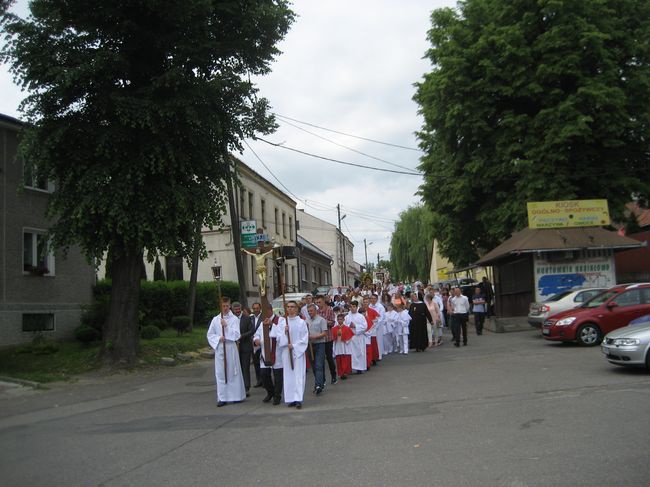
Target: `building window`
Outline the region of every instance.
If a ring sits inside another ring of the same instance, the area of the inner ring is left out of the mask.
[[[48,192],[54,192],[54,185],[52,182],[41,176],[37,176],[32,164],[25,162],[23,165],[23,182],[24,186],[28,188],[35,189]]]
[[[240,205],[240,214],[241,218],[246,218],[246,215],[244,214],[245,210],[245,195],[246,191],[241,188],[240,187],[239,193],[240,199],[239,197]]]
[[[322,275],[322,270],[319,266],[318,271],[318,285],[322,285],[323,284]]]
[[[279,234],[279,213],[277,208],[274,209],[275,228],[275,232],[278,236]]]
[[[316,268],[314,265],[312,268],[312,281],[315,286],[316,284]]]
[[[179,256],[167,256],[165,259],[165,271],[168,281],[179,280],[183,280],[183,258]]]
[[[22,332],[54,331],[55,325],[54,314],[50,313],[27,313],[22,315]]]
[[[286,215],[283,211],[282,213],[282,234],[283,238],[286,238]]]
[[[54,257],[50,250],[49,242],[45,231],[23,230],[23,271],[34,274],[54,276],[54,266],[55,262]]]
[[[254,196],[252,192],[248,192],[248,216],[250,220],[254,219],[254,200],[253,196]]]
[[[310,281],[309,280],[309,277],[307,272],[307,268],[306,264],[302,264],[302,275],[303,273],[302,280],[306,282]]]
[[[261,223],[262,227],[266,230],[266,222],[265,224],[266,216],[266,204],[264,199],[260,199],[261,219]]]
[[[289,217],[289,238],[292,242],[293,240],[293,219],[290,215]]]

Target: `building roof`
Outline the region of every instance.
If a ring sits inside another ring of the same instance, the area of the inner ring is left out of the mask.
[[[486,265],[504,258],[510,255],[523,253],[597,249],[626,249],[644,246],[646,242],[641,242],[598,227],[577,227],[575,228],[541,229],[534,229],[526,228],[513,234],[511,238],[486,254],[475,263],[479,265]]]
[[[23,126],[25,124],[22,121],[13,117],[0,113],[0,124],[6,126],[10,126],[13,128],[18,128]]]
[[[298,233],[297,239],[298,245],[303,247],[311,252],[321,256],[329,261],[332,261],[332,257],[328,254],[322,250],[317,247],[313,244],[300,235]]]

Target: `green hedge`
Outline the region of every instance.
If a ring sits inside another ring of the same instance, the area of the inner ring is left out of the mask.
[[[174,316],[187,315],[189,281],[141,281],[140,301],[139,308],[141,324],[148,325],[155,320],[161,320],[169,324]],[[219,309],[216,282],[199,282],[196,289],[195,324],[207,326],[212,316],[212,310]],[[101,280],[93,288],[95,306],[92,307],[92,319],[102,324],[108,310],[107,306],[97,305],[101,303],[106,303],[111,290],[111,280]],[[228,296],[234,301],[239,299],[239,287],[237,282],[223,281],[221,287],[223,296]],[[91,325],[88,319],[85,324]]]

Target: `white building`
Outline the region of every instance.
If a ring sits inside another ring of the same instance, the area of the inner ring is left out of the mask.
[[[354,245],[336,226],[307,213],[302,209],[297,212],[298,228],[300,235],[326,253],[332,257],[331,280],[333,285],[353,285],[355,277],[359,275],[359,269],[353,259],[353,253]]]
[[[240,185],[234,188],[236,213],[239,221],[255,221],[258,229],[262,228],[271,240],[286,246],[296,246],[296,203],[287,195],[240,160],[237,160],[237,168],[240,178]],[[220,266],[223,280],[238,282],[235,254],[241,251],[234,245],[233,240],[230,210],[221,217],[225,227],[221,229],[203,228],[202,233],[208,255],[207,259],[200,261],[198,269],[198,281],[213,281],[212,266],[216,264]],[[167,280],[190,280],[190,269],[183,258],[160,256],[160,261]],[[259,282],[255,270],[255,256],[242,254],[244,280],[247,297],[254,300],[260,296]],[[298,264],[296,259],[288,259],[285,263],[285,281],[288,291],[298,290],[299,285]],[[277,278],[271,259],[267,259],[267,289],[269,299],[279,294],[277,287]],[[153,279],[154,263],[146,263],[146,273],[149,280]],[[235,231],[239,231],[238,224]]]

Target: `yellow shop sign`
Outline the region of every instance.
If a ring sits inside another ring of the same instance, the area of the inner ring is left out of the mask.
[[[527,204],[529,228],[557,228],[576,227],[599,226],[609,225],[610,221],[607,200],[603,199],[595,200],[573,200],[563,201],[529,202]]]

